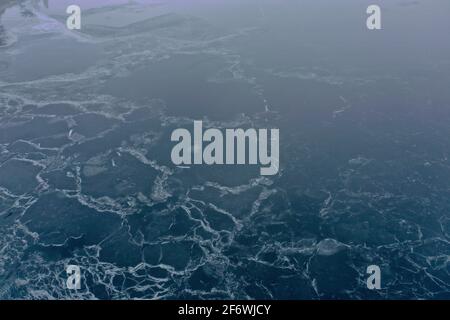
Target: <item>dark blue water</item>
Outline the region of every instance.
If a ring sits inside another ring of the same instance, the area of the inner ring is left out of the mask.
[[[47,4],[9,1],[0,4],[0,299],[119,299],[142,298],[181,299],[450,299],[450,154],[450,93],[447,87],[450,82],[449,1],[382,1],[383,31],[368,31],[365,26],[367,1],[175,1],[171,2],[83,1],[83,25],[80,31],[68,31],[65,26],[65,2],[48,0]],[[175,167],[170,160],[172,130],[182,127],[191,128],[193,120],[203,120],[208,127],[280,128],[280,174],[262,178],[256,166]],[[66,290],[66,265],[80,265],[83,282],[80,290]],[[382,290],[367,290],[366,267],[378,264],[382,273]]]

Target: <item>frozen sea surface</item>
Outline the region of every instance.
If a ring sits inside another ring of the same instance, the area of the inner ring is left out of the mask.
[[[81,31],[68,31],[65,26],[65,8],[72,1],[7,1],[0,4],[0,298],[7,299],[154,299],[219,299],[450,299],[450,90],[449,2],[445,0],[427,1],[383,1],[383,31],[369,32],[365,27],[367,1],[91,1],[79,1],[83,10]],[[189,127],[199,118],[206,126],[280,128],[281,174],[263,178],[254,166],[176,167],[170,162],[170,134],[174,128]],[[66,290],[66,265],[80,265],[83,277],[81,290]],[[371,291],[366,288],[366,267],[375,264],[382,270],[382,290]]]

